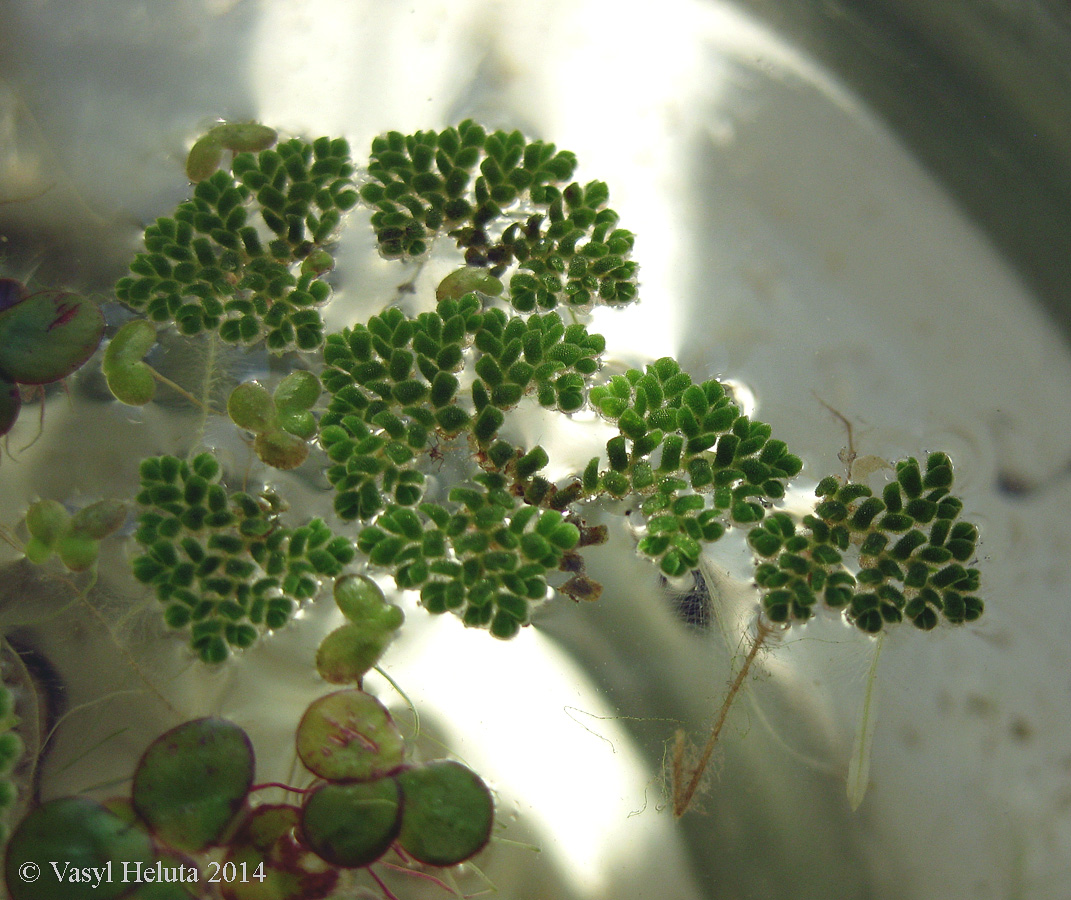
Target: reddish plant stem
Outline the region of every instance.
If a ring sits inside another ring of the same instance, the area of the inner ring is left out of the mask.
[[[386,885],[370,867],[366,870],[383,892],[387,900],[400,900]]]
[[[390,863],[380,862],[384,867],[403,874],[419,878],[430,882],[441,888],[449,893],[452,893],[450,887],[444,882],[438,878],[428,873]]]
[[[250,791],[256,791],[274,787],[289,792],[299,794],[304,794],[308,793],[310,789],[303,789],[277,782],[265,782],[251,787]]]

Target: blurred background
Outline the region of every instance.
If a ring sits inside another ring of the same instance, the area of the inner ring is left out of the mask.
[[[422,613],[407,596],[408,628],[384,664],[420,710],[426,732],[476,768],[496,789],[504,830],[479,864],[506,898],[903,898],[1061,898],[1071,880],[1070,564],[1071,438],[1071,12],[1062,2],[977,0],[939,5],[917,0],[665,0],[661,2],[432,0],[169,0],[7,0],[0,8],[0,257],[3,277],[109,297],[149,222],[189,194],[182,165],[191,142],[217,119],[264,121],[286,135],[348,137],[359,165],[377,133],[444,127],[467,117],[555,142],[579,155],[578,180],[604,179],[623,225],[636,233],[642,303],[593,318],[613,365],[638,365],[673,354],[695,378],[719,377],[806,462],[791,503],[802,504],[821,476],[842,473],[848,419],[858,453],[889,460],[945,449],[953,456],[966,517],[980,526],[985,617],[966,628],[891,632],[881,654],[869,792],[855,813],[844,786],[874,644],[831,616],[792,631],[766,655],[733,714],[697,809],[678,822],[664,806],[664,758],[677,727],[703,741],[755,605],[741,541],[723,540],[705,561],[705,584],[668,585],[636,557],[623,509],[606,511],[612,541],[591,554],[590,572],[606,586],[598,604],[555,600],[509,645]],[[162,631],[154,600],[129,577],[129,547],[112,540],[91,615],[56,589],[10,558],[0,574],[0,628],[25,662],[52,736],[38,764],[39,796],[120,791],[143,746],[163,729],[195,715],[226,714],[254,736],[261,781],[290,773],[293,729],[306,704],[325,691],[310,662],[320,638],[336,624],[326,603],[235,661],[208,672]],[[131,497],[143,455],[188,452],[193,412],[166,397],[141,412],[110,401],[95,364],[45,396],[40,438],[37,403],[27,403],[0,467],[0,522],[12,528],[33,498]],[[390,302],[409,272],[376,257],[366,211],[354,211],[343,236],[329,326],[349,325]],[[527,426],[567,466],[606,439],[589,421]],[[315,466],[272,479],[298,518],[331,510]],[[196,347],[164,341],[153,364],[179,380],[199,371]],[[231,383],[269,371],[268,358],[245,354],[224,360]],[[248,461],[222,426],[205,443],[238,470]],[[443,895],[414,879],[392,882],[402,897]],[[382,680],[368,683],[407,722],[405,705]],[[434,289],[435,264],[416,287]],[[486,886],[469,873],[468,894]]]

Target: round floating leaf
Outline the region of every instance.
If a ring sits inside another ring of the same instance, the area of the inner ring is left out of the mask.
[[[280,408],[277,414],[277,423],[280,429],[303,440],[308,440],[316,434],[317,428],[317,423],[313,414],[307,411]]]
[[[96,563],[99,553],[99,541],[80,534],[71,533],[59,539],[56,545],[56,551],[65,567],[72,572],[81,572],[90,569]]]
[[[292,834],[299,822],[300,814],[298,807],[284,804],[266,804],[253,810],[234,840],[239,843],[247,843],[259,850],[266,852],[272,851],[280,841]]]
[[[261,461],[268,465],[281,470],[289,470],[299,467],[309,455],[309,446],[305,440],[282,430],[274,428],[256,435],[254,449]]]
[[[0,372],[9,380],[25,384],[45,384],[64,378],[80,367],[98,347],[104,331],[104,317],[98,304],[91,299],[68,293],[42,292],[28,297],[21,302],[0,313]]]
[[[135,771],[132,794],[135,809],[161,839],[179,849],[197,851],[214,844],[226,830],[242,806],[252,784],[254,765],[252,746],[245,732],[231,722],[217,718],[205,718],[184,723],[156,739],[147,750]]]
[[[269,148],[276,142],[277,132],[270,127],[257,123],[224,123],[213,128],[205,137],[210,137],[219,143],[222,147],[235,152],[257,152]]]
[[[150,402],[155,395],[156,387],[156,381],[146,364],[139,363],[131,366],[115,369],[105,375],[108,387],[114,397],[122,403],[133,406],[142,406]]]
[[[436,290],[436,300],[440,302],[447,299],[458,299],[471,292],[476,291],[493,296],[499,296],[503,290],[503,285],[501,281],[482,269],[470,267],[464,267],[449,274],[441,281]]]
[[[404,614],[400,608],[387,602],[381,589],[372,579],[362,575],[347,575],[336,580],[333,590],[335,602],[345,617],[351,622],[367,630],[382,632],[395,631],[404,623]]]
[[[57,501],[49,499],[43,499],[35,502],[28,507],[25,520],[27,529],[31,536],[50,548],[54,547],[56,543],[70,528],[71,518],[65,508]]]
[[[384,706],[374,697],[360,690],[344,690],[324,696],[313,702],[306,711],[297,729],[296,741],[298,754],[305,766],[316,775],[331,781],[369,781],[390,773],[401,765],[404,751],[404,740]]]
[[[330,633],[321,643],[316,653],[316,666],[321,677],[333,684],[357,683],[381,658],[392,637],[391,633],[370,633],[364,628],[348,623]]]
[[[398,835],[401,822],[402,803],[398,783],[392,778],[382,778],[375,781],[355,784],[323,784],[310,795],[302,811],[302,834],[306,843],[322,858],[333,865],[348,868],[368,866],[384,854]]]
[[[234,423],[240,427],[258,433],[265,431],[273,426],[275,415],[275,404],[271,396],[265,388],[255,382],[245,382],[235,387],[229,396],[227,404],[228,414]]]
[[[455,865],[471,857],[485,846],[490,836],[494,812],[491,794],[485,783],[470,769],[454,761],[441,760],[405,770],[396,776],[401,788],[403,799],[402,825],[398,840],[402,848],[417,860],[431,865],[442,866]]]
[[[71,520],[71,531],[95,540],[103,539],[121,528],[127,518],[128,510],[127,504],[118,500],[106,499],[93,503],[76,513]]]
[[[301,809],[288,805],[264,805],[253,810],[239,831],[229,842],[228,860],[239,867],[244,863],[249,874],[246,880],[239,879],[220,885],[225,900],[321,900],[331,894],[337,883],[339,874],[336,869],[326,867],[321,859],[298,842],[297,833],[300,828]]]
[[[112,863],[113,871],[121,873],[123,864],[141,862],[147,867],[155,857],[148,835],[94,801],[79,796],[50,801],[34,809],[19,825],[8,843],[5,871],[7,885],[11,900],[91,900],[111,900],[126,894],[131,887],[116,876],[111,882],[73,881],[69,877],[74,870],[101,869]],[[59,885],[51,861],[56,861],[67,877]],[[28,880],[26,875],[38,874],[37,880]]]
[[[278,385],[274,393],[274,401],[277,407],[295,410],[308,410],[314,405],[322,392],[322,387],[319,379],[311,372],[300,370],[289,374]]]
[[[17,385],[0,375],[0,436],[6,434],[14,425],[21,409],[21,394]]]
[[[362,575],[347,575],[336,580],[333,590],[334,599],[342,613],[351,621],[359,623],[364,621],[371,615],[375,615],[386,603],[385,596],[380,588],[372,579]]]
[[[322,249],[317,249],[311,253],[303,260],[300,273],[305,274],[320,275],[332,269],[334,265],[334,260],[330,253]]]
[[[210,133],[195,142],[189,153],[186,163],[186,173],[189,180],[194,183],[202,181],[212,175],[219,167],[222,160],[223,148],[219,141]]]
[[[105,352],[102,367],[109,389],[118,400],[129,405],[139,406],[149,402],[155,394],[156,382],[150,368],[141,360],[156,341],[157,334],[155,326],[147,320],[135,319],[123,326],[111,340]]]

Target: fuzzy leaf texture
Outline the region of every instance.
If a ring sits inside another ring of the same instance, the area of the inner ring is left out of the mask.
[[[585,474],[585,487],[619,497],[635,495],[641,498],[639,508],[646,521],[646,532],[639,544],[639,552],[657,562],[666,576],[679,576],[696,567],[704,543],[718,540],[730,525],[752,524],[765,516],[764,502],[784,496],[786,481],[800,471],[802,464],[781,441],[770,440],[771,427],[743,416],[720,383],[713,379],[696,385],[672,358],[661,358],[641,371],[633,368],[590,391],[591,403],[605,419],[618,425],[620,434],[607,443],[608,470],[599,471],[595,459]]]
[[[485,473],[475,477],[472,484],[456,487],[449,494],[449,507],[428,502],[415,509],[391,505],[358,537],[358,549],[367,554],[372,565],[390,570],[399,588],[420,591],[422,605],[432,613],[454,612],[470,627],[487,628],[494,636],[508,640],[529,622],[532,608],[548,596],[547,573],[559,567],[565,553],[578,545],[581,531],[556,510],[542,510],[523,502],[507,489],[508,480],[499,473]]]
[[[244,492],[228,492],[220,482],[221,470],[214,458],[205,452],[188,462],[167,455],[144,460],[141,467],[141,489],[136,499],[141,510],[135,537],[145,552],[133,560],[134,575],[142,582],[151,585],[164,607],[165,622],[172,628],[189,630],[192,649],[206,662],[222,662],[232,649],[249,647],[265,630],[281,628],[290,619],[298,602],[312,598],[318,592],[321,578],[334,577],[355,557],[353,545],[347,538],[337,536],[318,518],[301,527],[284,527],[269,495],[258,498]]]
[[[263,340],[272,351],[317,349],[323,343],[323,322],[318,308],[329,298],[330,288],[319,276],[333,264],[325,248],[332,243],[343,213],[358,201],[347,142],[321,138],[311,144],[295,139],[256,153],[238,153],[229,172],[220,169],[197,183],[191,199],[179,205],[172,216],[160,218],[145,231],[145,251],[137,255],[130,266],[131,273],[115,285],[118,299],[159,323],[173,322],[185,336],[215,331],[227,343],[250,344]]]
[[[370,182],[361,188],[361,197],[373,210],[372,220],[381,253],[386,257],[407,259],[423,255],[436,237],[444,232],[454,239],[468,266],[484,269],[497,278],[516,265],[510,284],[510,301],[519,312],[554,309],[560,303],[585,309],[596,303],[621,305],[636,299],[636,264],[628,258],[634,241],[632,233],[617,227],[618,215],[605,205],[609,193],[603,182],[570,183],[576,164],[574,155],[543,141],[526,141],[519,131],[489,133],[470,120],[455,127],[406,136],[394,131],[374,140],[369,168]]]
[[[885,486],[880,499],[866,486],[826,477],[815,490],[819,500],[814,514],[803,517],[801,528],[787,513],[775,513],[750,532],[748,541],[762,561],[755,572],[767,618],[775,622],[805,621],[813,615],[818,602],[843,611],[848,620],[865,632],[876,633],[905,619],[924,631],[932,629],[942,620],[954,624],[975,621],[985,609],[978,595],[980,571],[968,565],[974,557],[979,533],[973,524],[958,520],[964,503],[950,493],[953,483],[952,463],[945,453],[932,453],[927,459],[924,473],[915,457],[896,464],[896,479]]]

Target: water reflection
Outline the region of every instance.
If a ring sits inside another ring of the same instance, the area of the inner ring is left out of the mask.
[[[346,134],[359,154],[380,130],[437,127],[469,115],[555,141],[580,155],[582,178],[606,179],[623,224],[637,232],[643,304],[594,317],[615,358],[631,366],[671,353],[695,376],[730,375],[757,414],[805,457],[804,489],[840,465],[844,434],[815,393],[857,424],[858,452],[885,458],[924,453],[959,434],[984,535],[990,610],[976,629],[893,637],[884,651],[871,793],[858,814],[849,813],[843,780],[866,667],[865,644],[851,645],[833,620],[773,649],[734,722],[701,812],[678,823],[658,808],[666,743],[678,726],[699,737],[708,726],[754,604],[740,542],[717,548],[702,592],[695,582],[671,601],[614,516],[615,540],[591,554],[590,570],[605,586],[598,604],[554,600],[515,645],[503,646],[413,608],[390,669],[449,747],[488,775],[517,819],[502,836],[540,843],[545,853],[496,845],[486,869],[506,897],[995,897],[1017,865],[1041,880],[1060,868],[1068,822],[1061,748],[1070,735],[1052,673],[1065,670],[1066,627],[1051,606],[1068,591],[1067,481],[1030,489],[1030,507],[1008,502],[1009,477],[988,424],[996,410],[1017,410],[1023,424],[996,432],[1045,460],[1025,472],[1057,471],[1066,451],[1069,356],[1020,284],[948,197],[851,95],[790,45],[724,5],[678,0],[634,12],[612,3],[358,2],[113,3],[106,18],[95,3],[25,1],[0,10],[4,70],[0,199],[46,192],[0,208],[6,268],[51,283],[110,290],[143,225],[185,195],[180,166],[188,140],[213,117],[259,118],[290,132]],[[334,623],[319,607],[232,666],[206,674],[169,641],[118,554],[96,596],[114,635],[86,608],[55,630],[42,626],[13,636],[52,663],[71,717],[45,761],[47,792],[88,788],[120,780],[147,740],[178,717],[222,712],[250,727],[267,777],[287,777],[295,716],[323,687],[310,676],[311,652]],[[0,508],[10,524],[35,496],[128,496],[140,456],[187,449],[196,423],[162,401],[137,416],[108,402],[87,374],[72,406],[59,391],[47,399],[45,435],[29,452],[3,461]],[[354,321],[395,296],[406,274],[371,254],[365,213],[356,212],[342,245],[333,325]],[[577,421],[544,436],[584,460],[606,437]],[[280,475],[296,517],[327,508],[321,484]],[[175,353],[173,375],[196,370],[197,360]],[[21,447],[37,424],[27,415],[11,445]],[[711,612],[724,627],[688,627]],[[239,469],[244,448],[232,441],[226,449]]]

